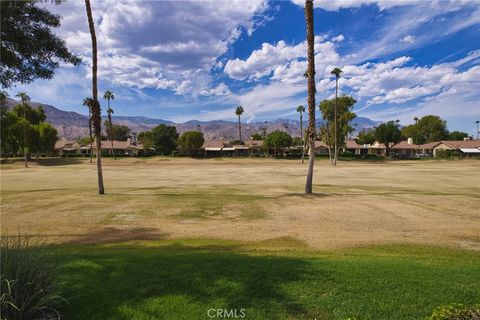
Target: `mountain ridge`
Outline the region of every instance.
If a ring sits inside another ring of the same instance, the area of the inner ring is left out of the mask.
[[[216,120],[205,121],[197,120],[190,120],[183,123],[178,123],[168,120],[158,119],[142,116],[112,116],[113,123],[127,126],[134,132],[146,131],[160,124],[171,125],[175,126],[180,134],[185,131],[198,130],[202,131],[207,139],[216,139],[223,138],[229,140],[233,140],[238,139],[238,124],[236,121]],[[35,108],[42,106],[47,117],[46,121],[56,127],[60,137],[64,137],[70,139],[76,139],[80,137],[88,135],[88,116],[72,111],[65,111],[51,105],[37,102],[30,102],[30,105]],[[243,137],[249,137],[255,133],[270,132],[277,130],[285,131],[294,136],[300,136],[300,121],[292,119],[277,119],[271,121],[244,123],[241,124]],[[374,127],[382,122],[372,120],[364,117],[356,117],[352,123],[357,124],[357,132],[363,129]],[[6,105],[12,107],[20,102],[9,98]],[[307,121],[303,121],[303,128],[307,128]]]

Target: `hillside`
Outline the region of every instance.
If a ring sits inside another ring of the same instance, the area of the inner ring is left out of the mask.
[[[201,130],[207,139],[214,139],[222,137],[228,140],[238,139],[238,126],[237,122],[233,122],[221,120],[203,121],[193,120],[182,123],[176,123],[171,121],[159,119],[154,119],[142,116],[113,116],[112,121],[116,124],[120,124],[128,126],[133,132],[139,132],[148,130],[160,124],[174,125],[180,133],[192,130]],[[47,121],[56,127],[60,135],[70,139],[74,139],[88,134],[88,116],[70,111],[63,111],[53,106],[36,102],[31,102],[31,106],[36,107],[42,106],[45,111],[47,117]],[[255,133],[261,133],[264,129],[267,133],[276,130],[286,131],[295,137],[300,135],[300,123],[298,120],[286,119],[278,119],[273,121],[263,122],[242,123],[242,137],[249,137]],[[363,117],[359,117],[354,120],[358,131],[364,128],[370,128],[376,126],[379,122]],[[8,98],[8,105],[11,107],[19,102]],[[306,128],[308,122],[304,120],[303,127]]]

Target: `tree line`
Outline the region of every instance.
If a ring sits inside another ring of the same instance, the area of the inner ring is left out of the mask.
[[[37,161],[40,154],[53,154],[55,144],[58,139],[57,130],[51,125],[45,122],[46,116],[42,107],[34,108],[30,107],[30,97],[24,92],[19,92],[17,95],[21,102],[9,110],[7,103],[8,94],[3,91],[0,94],[0,152],[2,158],[9,154],[14,155],[24,154],[25,167],[28,167],[28,161],[32,154],[36,154]]]

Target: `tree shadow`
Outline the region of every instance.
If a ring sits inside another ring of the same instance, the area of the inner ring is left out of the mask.
[[[260,256],[244,254],[234,246],[189,246],[174,244],[174,245],[150,247],[133,246],[97,247],[76,251],[74,257],[59,254],[58,258],[67,263],[63,268],[63,281],[71,290],[71,300],[64,313],[67,319],[208,319],[207,313],[209,309],[238,309],[244,309],[248,319],[299,318],[315,318],[320,314],[311,314],[287,288],[292,283],[305,281],[312,277],[308,259],[303,259],[278,256]],[[324,277],[330,277],[329,272],[325,271]],[[317,269],[315,277],[320,276]]]
[[[70,235],[61,235],[64,237],[72,236],[72,239],[63,243],[68,244],[110,244],[128,241],[158,240],[165,239],[168,235],[165,233],[160,233],[158,229],[152,228],[141,227],[126,229],[121,229],[113,227],[106,227],[82,234]]]
[[[73,165],[78,164],[85,163],[88,158],[82,159],[84,160],[77,158],[51,158],[41,159],[42,158],[38,159],[40,160],[33,162],[40,166],[56,166]]]

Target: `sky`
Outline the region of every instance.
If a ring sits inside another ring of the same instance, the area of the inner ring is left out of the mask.
[[[97,34],[99,53],[99,90],[113,90],[115,97],[112,106],[116,115],[138,115],[182,122],[190,120],[235,120],[235,106],[242,105],[245,111],[243,118],[246,122],[272,120],[282,118],[296,119],[299,115],[295,110],[298,105],[306,105],[306,57],[304,0],[282,1],[251,0],[233,1],[99,1],[91,1]],[[344,71],[339,81],[340,93],[353,96],[357,101],[354,110],[358,115],[382,121],[399,119],[403,125],[411,124],[414,118],[433,113],[447,119],[449,130],[462,130],[474,135],[476,130],[475,121],[480,119],[480,1],[342,0],[314,0],[314,17],[317,102],[334,96],[335,80],[330,71],[337,66]],[[18,85],[10,90],[11,95],[25,90],[33,100],[84,114],[83,98],[91,95],[91,41],[86,17],[84,1],[70,0],[58,6],[49,3],[43,4],[62,16],[62,26],[55,31],[66,43],[69,49],[82,58],[81,66],[62,65],[52,80],[39,80],[27,85]]]

